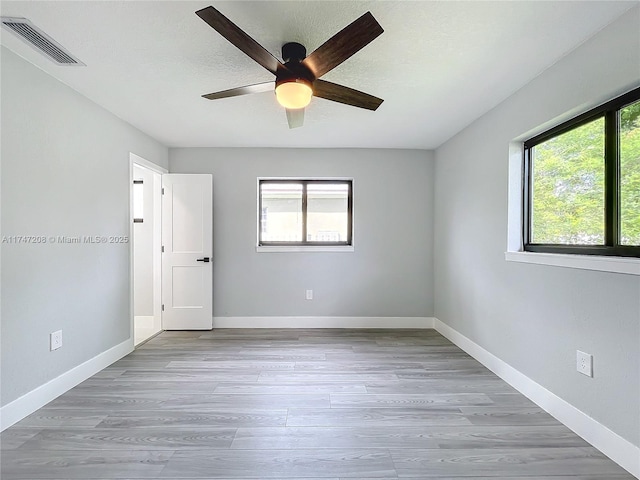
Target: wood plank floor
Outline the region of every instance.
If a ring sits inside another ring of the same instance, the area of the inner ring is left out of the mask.
[[[1,479],[25,479],[230,479],[384,480],[407,478],[450,480],[618,480],[634,478],[433,330],[223,330],[207,332],[164,332],[119,361],[1,433]]]

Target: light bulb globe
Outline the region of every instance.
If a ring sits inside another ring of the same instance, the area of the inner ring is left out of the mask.
[[[278,102],[284,107],[288,109],[298,109],[306,107],[310,103],[313,92],[310,84],[304,80],[298,79],[294,79],[286,82],[279,83],[276,87],[275,91]]]

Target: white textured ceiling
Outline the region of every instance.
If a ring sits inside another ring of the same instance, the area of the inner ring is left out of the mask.
[[[1,43],[48,73],[167,146],[182,146],[435,148],[497,104],[638,2],[634,1],[311,1],[227,1],[1,1],[1,15],[26,17],[84,62],[87,67],[58,67],[2,28]],[[307,109],[304,128],[289,130],[284,112],[270,92],[212,101],[201,98],[202,94],[273,79],[272,75],[230,44],[193,12],[212,4],[279,59],[281,44],[297,40],[310,52],[366,11],[371,11],[386,32],[362,50],[322,78],[370,93],[385,100],[376,113],[315,98]]]

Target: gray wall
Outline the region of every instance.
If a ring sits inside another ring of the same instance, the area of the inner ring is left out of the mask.
[[[640,11],[636,8],[570,54],[492,111],[475,122],[436,151],[435,268],[436,317],[634,444],[640,444],[640,277],[557,267],[506,262],[504,256],[507,246],[507,198],[509,141],[573,110],[584,110],[594,103],[627,90],[640,82]],[[594,354],[594,379],[576,373],[576,349]]]
[[[433,165],[431,152],[406,150],[248,149],[194,149],[170,149],[170,173],[212,173],[214,186],[214,316],[381,316],[418,317],[433,315],[432,250]],[[257,176],[282,177],[354,177],[354,252],[308,253],[256,253],[257,209]],[[305,289],[314,289],[314,299],[310,301],[304,299]]]
[[[167,149],[3,47],[1,57],[2,66],[1,89],[2,100],[1,167],[2,235],[74,236],[79,235],[129,235],[129,151],[167,167]],[[1,349],[2,406],[11,401],[118,344],[130,338],[129,245],[48,244],[1,244],[2,275]],[[63,348],[49,352],[49,332],[63,329]]]

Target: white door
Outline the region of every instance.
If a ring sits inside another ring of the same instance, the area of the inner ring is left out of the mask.
[[[213,221],[212,176],[208,174],[166,174],[162,176],[163,182],[162,211],[163,218],[162,229],[163,259],[162,257],[163,325],[164,330],[212,330],[212,258],[213,246],[212,229]]]

